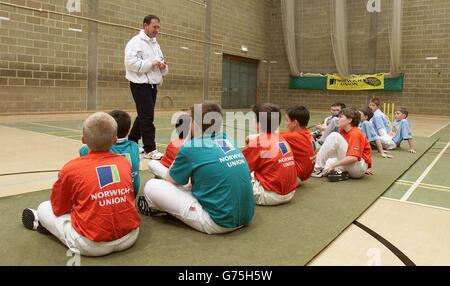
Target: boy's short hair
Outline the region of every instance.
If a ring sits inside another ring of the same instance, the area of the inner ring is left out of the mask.
[[[281,122],[281,117],[280,108],[276,105],[269,103],[265,103],[263,104],[258,104],[254,106],[253,107],[253,111],[256,115],[256,119],[257,123],[261,123],[260,126],[262,132],[271,133],[278,129],[279,125]],[[274,126],[272,126],[272,116],[275,115],[274,121],[276,118],[276,114],[278,114],[278,122],[274,122]],[[266,120],[262,122],[261,121],[261,120]],[[259,116],[263,115],[263,117]]]
[[[402,107],[399,108],[395,110],[398,111],[405,115],[407,119],[409,113],[407,109],[408,108]]]
[[[117,123],[117,137],[120,138],[126,138],[130,130],[131,124],[131,119],[130,115],[126,112],[121,110],[114,110],[108,113],[108,114],[112,116],[115,120]]]
[[[83,136],[84,140],[88,147],[92,151],[108,151],[112,147],[114,138],[117,137],[117,123],[113,117],[108,114],[104,112],[98,112],[89,116],[85,121],[83,127]]]
[[[202,134],[206,133],[207,130],[209,135],[210,134],[221,132],[223,118],[222,117],[222,111],[219,105],[215,103],[206,102],[201,104],[201,114],[196,114],[197,108],[195,108],[195,105],[191,107],[191,116],[196,124],[201,127]],[[213,118],[206,116],[210,113]],[[215,112],[219,116],[213,116]],[[214,126],[214,129],[209,129]]]
[[[368,120],[371,120],[373,116],[373,112],[372,109],[369,108],[369,107],[365,107],[358,110],[364,114],[364,115],[368,117]]]
[[[290,108],[287,110],[287,114],[291,121],[296,120],[299,124],[302,127],[306,128],[308,125],[310,118],[310,113],[306,107],[302,106],[297,106]]]
[[[381,100],[378,98],[373,98],[369,101],[372,103],[378,106],[378,108],[381,104]]]
[[[181,114],[177,119],[176,123],[175,124],[176,131],[179,137],[179,139],[184,139],[188,137],[191,120],[189,114],[185,113],[186,114]]]
[[[348,107],[350,108],[346,108],[341,111],[341,115],[344,115],[346,118],[351,119],[352,119],[351,126],[354,127],[358,127],[358,126],[361,121],[361,117],[360,113],[357,109],[353,107]]]
[[[346,106],[344,103],[338,102],[336,103],[334,103],[330,106],[333,107],[341,107],[341,110],[347,107]]]

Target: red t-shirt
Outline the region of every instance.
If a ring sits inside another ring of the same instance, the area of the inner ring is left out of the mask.
[[[181,147],[184,143],[186,139],[177,139],[173,141],[168,145],[164,155],[160,162],[162,162],[160,163],[169,169],[175,159],[177,154]]]
[[[345,132],[345,130],[340,130],[340,133],[348,143],[348,147],[346,155],[349,156],[355,156],[359,160],[363,159],[367,163],[369,168],[372,166],[371,153],[371,148],[368,140],[364,133],[358,128],[353,127],[349,132]]]
[[[50,201],[55,215],[60,216],[70,213],[72,226],[79,234],[94,242],[109,242],[121,238],[140,226],[140,218],[136,210],[133,189],[130,164],[125,157],[108,152],[91,152],[86,156],[75,159],[67,163],[60,172],[57,180],[53,187]]]
[[[296,163],[297,175],[303,182],[309,179],[314,169],[314,159],[313,161],[314,151],[313,138],[310,133],[307,129],[303,129],[300,131],[296,131],[292,132],[288,131],[283,131],[279,133],[284,137],[291,146],[294,157]]]
[[[255,178],[261,183],[265,190],[275,192],[281,195],[285,195],[295,190],[297,183],[297,173],[293,154],[289,145],[285,139],[278,135],[271,135],[264,134],[251,140],[247,146],[242,151],[248,163],[250,171],[254,173]]]

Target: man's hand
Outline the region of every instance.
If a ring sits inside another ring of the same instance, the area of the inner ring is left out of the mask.
[[[368,169],[367,169],[365,173],[367,175],[371,175],[369,176],[375,175],[375,172],[370,168]]]
[[[157,59],[156,59],[152,61],[152,67],[158,66],[159,67],[161,63],[162,62]]]
[[[158,66],[160,70],[162,70],[166,69],[167,65],[165,64],[167,63],[161,62],[160,63]]]
[[[409,153],[415,154],[417,152],[413,149],[409,149]]]

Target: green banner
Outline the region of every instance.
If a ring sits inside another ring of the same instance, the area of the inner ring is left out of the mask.
[[[291,76],[289,82],[289,89],[297,89],[318,90],[327,90],[327,76],[307,76],[295,77]],[[385,77],[384,86],[384,91],[401,92],[403,91],[404,78],[404,74],[400,74],[398,77],[392,78]]]

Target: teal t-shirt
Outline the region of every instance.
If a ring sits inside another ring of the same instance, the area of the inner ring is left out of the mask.
[[[140,176],[139,172],[140,166],[139,147],[136,142],[124,139],[119,139],[118,143],[112,146],[110,151],[113,153],[125,156],[130,163],[132,167],[132,176],[134,193],[135,199],[138,194],[140,187]],[[83,145],[79,152],[80,156],[85,156],[89,153],[89,149],[87,145]]]
[[[255,201],[253,193],[250,173],[247,162],[241,151],[232,143],[227,138],[226,133],[220,133],[215,136],[210,135],[202,137],[197,137],[185,143],[180,149],[170,170],[170,175],[178,185],[184,185],[188,183],[191,178],[193,196],[198,200],[200,204],[208,213],[215,223],[226,228],[233,228],[249,224],[253,217],[255,209]]]

